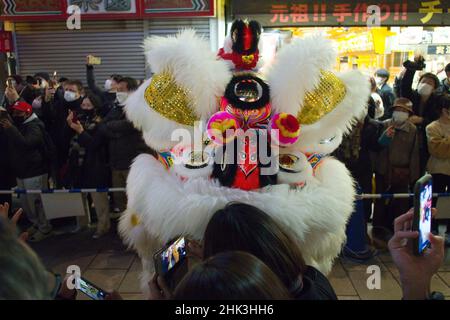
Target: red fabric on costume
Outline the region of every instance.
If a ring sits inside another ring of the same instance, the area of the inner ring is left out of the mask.
[[[236,69],[246,70],[250,70],[255,68],[258,62],[259,58],[259,50],[257,50],[253,53],[248,55],[242,55],[235,52],[230,53],[226,53],[222,47],[218,52],[218,56],[225,60],[229,60],[232,61],[235,66]]]
[[[246,191],[258,189],[260,188],[260,169],[256,160],[257,152],[257,146],[256,142],[252,143],[251,144],[250,139],[246,138],[245,144],[243,144],[243,149],[239,154],[239,158],[243,151],[246,155],[244,161],[238,162],[236,174],[232,187],[238,188]],[[252,154],[254,157],[252,162]]]
[[[260,171],[260,169],[256,164],[256,168],[247,176],[238,165],[235,178],[232,187],[237,188],[248,191],[258,189],[260,188],[260,179],[259,175]]]

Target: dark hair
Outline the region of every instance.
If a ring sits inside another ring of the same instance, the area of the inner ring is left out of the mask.
[[[122,83],[123,82],[127,84],[127,88],[129,91],[133,91],[137,90],[138,86],[137,82],[134,78],[128,77],[122,77],[118,82],[118,83]]]
[[[266,264],[281,280],[291,291],[296,290],[301,283],[301,277],[306,270],[306,266],[300,250],[294,239],[276,222],[271,217],[261,210],[250,205],[239,203],[230,203],[225,208],[220,210],[215,213],[209,222],[204,235],[204,257],[207,258],[221,252],[235,250],[248,252],[254,255]]]
[[[243,252],[225,252],[210,258],[196,265],[182,280],[176,288],[174,295],[175,300],[276,300],[289,299],[291,298],[287,290],[273,272],[261,261],[251,254]]]
[[[110,77],[110,78],[118,83],[120,82],[123,77],[120,75],[116,74],[112,74]]]
[[[58,81],[58,83],[60,83],[68,81],[69,79],[65,77],[60,77]]]
[[[438,96],[436,105],[436,109],[439,114],[441,114],[443,109],[446,109],[450,111],[450,95],[448,94],[442,94]]]
[[[8,220],[0,216],[0,263],[2,272],[0,272],[0,300],[35,300],[50,299],[50,291],[48,287],[48,283],[47,272],[37,256],[29,249],[27,249],[25,244],[21,243],[18,239],[15,229]]]
[[[100,97],[95,94],[90,90],[89,89],[85,89],[84,91],[85,93],[83,100],[87,98],[90,100],[93,105],[95,109],[95,110],[99,111],[102,107],[102,101]]]
[[[423,80],[421,79],[427,78],[433,80],[435,84],[435,89],[439,88],[440,84],[439,78],[434,74],[430,72],[423,74],[419,79],[419,83]]]
[[[448,63],[445,68],[445,72],[450,72],[450,63]]]
[[[375,119],[376,103],[372,96],[370,96],[369,99],[368,104],[368,108],[367,117],[369,117],[369,119]]]
[[[261,32],[262,31],[261,26],[257,21],[253,20],[247,23],[249,28],[250,28],[252,36],[252,42],[249,50],[244,49],[243,39],[244,35],[244,30],[247,24],[244,20],[239,19],[234,21],[231,27],[230,33],[232,38],[235,31],[237,32],[237,37],[236,42],[233,41],[232,50],[240,54],[253,53],[257,50]]]
[[[50,77],[48,72],[39,72],[34,75],[35,78],[39,77],[44,79],[48,82],[50,81]]]
[[[30,75],[26,76],[26,83],[30,85],[34,85],[37,84],[37,79]]]
[[[71,85],[72,87],[72,85],[76,86],[79,92],[82,92],[83,88],[82,82],[78,80],[69,80],[65,83],[66,87],[67,85]]]
[[[374,91],[377,87],[376,81],[375,81],[374,77],[370,77],[369,79],[371,86],[371,91]]]

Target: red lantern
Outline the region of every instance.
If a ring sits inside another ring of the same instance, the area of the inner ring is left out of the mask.
[[[13,40],[12,36],[12,32],[8,31],[0,31],[0,52],[6,53],[7,52],[13,52],[14,50]]]

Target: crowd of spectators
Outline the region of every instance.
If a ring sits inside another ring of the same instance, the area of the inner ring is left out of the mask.
[[[440,193],[450,192],[450,95],[449,89],[450,77],[450,63],[445,67],[446,77],[441,82],[435,74],[423,71],[426,66],[423,56],[416,56],[414,61],[405,61],[403,71],[395,77],[394,89],[387,83],[391,76],[387,70],[383,69],[378,70],[371,79],[372,92],[369,98],[367,116],[356,125],[334,154],[345,163],[358,183],[361,193],[370,194],[401,194],[413,192],[415,182],[426,173],[433,174],[433,192]],[[366,222],[372,221],[372,234],[369,238],[376,249],[385,248],[394,231],[394,220],[412,206],[412,200],[407,198],[383,198],[372,201],[371,199],[364,200],[364,211]],[[433,233],[439,233],[439,224],[444,224],[446,229],[446,246],[450,245],[450,219],[433,220]],[[417,89],[413,84],[415,77],[418,79]],[[433,199],[436,206],[437,199]]]
[[[8,78],[3,101],[0,111],[0,148],[5,151],[5,156],[1,158],[0,189],[7,190],[17,186],[20,189],[44,190],[50,188],[124,188],[129,168],[133,159],[140,153],[152,153],[143,140],[142,135],[125,116],[124,107],[128,96],[138,88],[138,82],[133,78],[114,74],[106,80],[103,90],[96,85],[94,74],[94,66],[87,64],[86,68],[87,88],[80,80],[63,78],[56,79],[44,71],[25,78],[15,75]],[[97,220],[97,229],[93,237],[98,238],[107,233],[110,227],[110,212],[120,214],[126,207],[126,197],[124,191],[112,194],[102,193],[92,193],[84,196],[89,206],[95,208]],[[39,241],[46,238],[52,234],[52,225],[46,218],[40,194],[20,195],[21,204],[32,226],[27,230],[30,241]],[[11,196],[2,196],[1,201],[11,203]]]

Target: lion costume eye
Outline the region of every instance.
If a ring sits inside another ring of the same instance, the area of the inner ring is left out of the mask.
[[[203,151],[190,151],[192,152],[186,154],[184,158],[184,164],[186,168],[191,169],[199,169],[207,167],[209,163],[210,159],[209,154]]]

